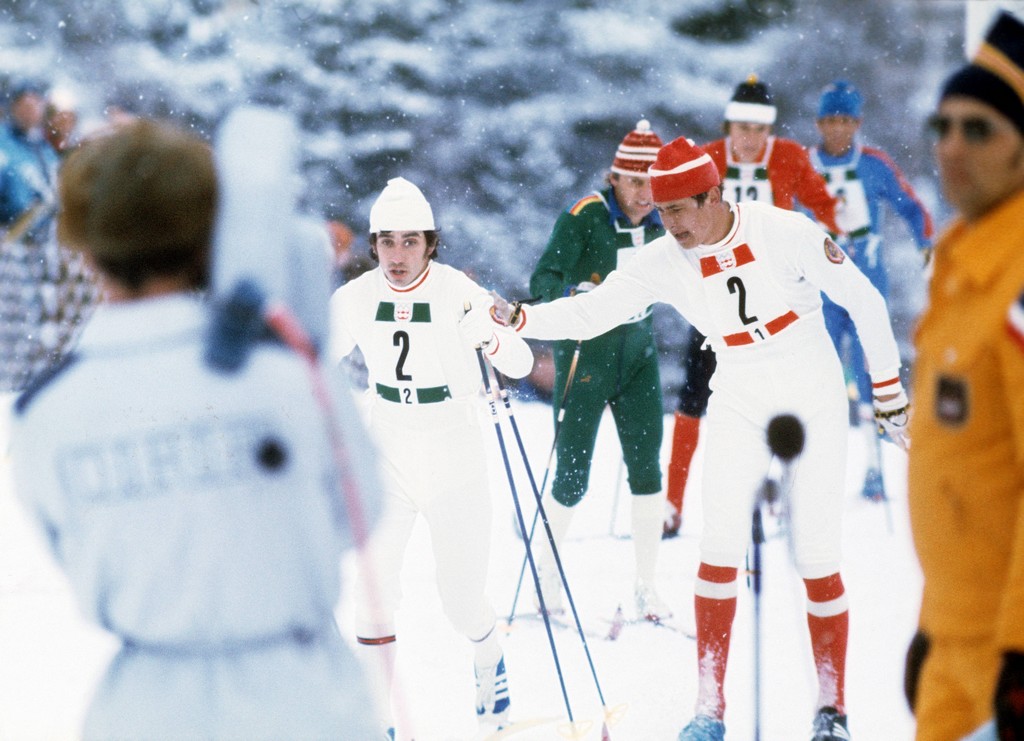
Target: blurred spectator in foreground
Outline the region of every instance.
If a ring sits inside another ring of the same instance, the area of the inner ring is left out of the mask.
[[[209,147],[194,135],[154,121],[139,120],[78,147],[61,169],[59,232],[65,243],[85,253],[101,273],[108,297],[83,334],[81,349],[19,397],[12,432],[13,486],[69,580],[83,615],[114,635],[121,644],[92,697],[82,735],[83,739],[240,739],[269,741],[372,738],[369,699],[357,661],[338,633],[333,614],[340,595],[339,562],[343,552],[373,521],[373,500],[363,498],[367,521],[361,524],[341,502],[375,490],[372,454],[348,392],[339,386],[327,399],[314,392],[307,360],[268,338],[270,326],[259,326],[249,344],[236,333],[210,331],[210,308],[200,295],[208,287],[212,236],[221,188]],[[212,362],[234,348],[238,367]]]
[[[999,741],[1024,740],[1024,370],[1024,251],[1020,248],[1024,214],[1024,58],[1024,24],[1005,12],[1000,14],[971,62],[945,80],[936,112],[929,121],[943,194],[960,215],[935,244],[928,302],[917,327],[908,480],[912,533],[924,579],[917,633],[907,657],[906,690],[917,720],[917,741],[959,740],[995,715]]]

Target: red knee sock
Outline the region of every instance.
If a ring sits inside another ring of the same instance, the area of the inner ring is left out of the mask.
[[[675,508],[677,512],[681,512],[686,484],[688,479],[689,469],[699,438],[699,418],[692,417],[676,411],[671,454],[668,469],[666,492],[667,499]]]
[[[713,566],[702,562],[699,567],[695,589],[695,608],[699,681],[697,707],[697,714],[703,714],[722,719],[725,711],[724,682],[733,620],[736,612],[737,568]]]
[[[839,572],[823,578],[804,580],[807,594],[808,623],[813,654],[819,682],[819,707],[833,706],[841,713],[845,713],[845,667],[848,638],[849,617],[848,604],[843,583]]]

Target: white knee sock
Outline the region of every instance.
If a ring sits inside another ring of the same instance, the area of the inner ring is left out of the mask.
[[[556,547],[560,547],[564,540],[575,511],[575,507],[566,507],[549,497],[544,499],[544,509]],[[538,520],[532,542],[533,552],[538,568],[549,570],[555,570],[554,559],[547,536],[543,521]],[[561,550],[558,554],[561,558]]]
[[[660,492],[653,494],[631,496],[631,520],[636,566],[636,578],[654,589],[658,555],[661,541],[664,504],[664,494]]]
[[[501,645],[498,639],[496,627],[493,627],[483,638],[472,641],[474,649],[474,662],[476,667],[481,668],[491,667],[497,664],[503,653]]]

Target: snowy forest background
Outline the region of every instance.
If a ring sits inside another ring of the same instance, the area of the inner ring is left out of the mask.
[[[101,121],[110,107],[178,120],[209,137],[232,106],[255,102],[293,111],[302,128],[304,211],[348,223],[359,236],[366,233],[369,206],[388,178],[401,174],[419,184],[431,201],[443,231],[442,259],[474,274],[484,284],[514,298],[527,296],[529,276],[559,212],[601,183],[618,141],[644,116],[666,142],[683,134],[703,143],[721,135],[722,112],[736,84],[754,72],[770,85],[780,112],[776,132],[812,145],[817,98],[822,87],[839,76],[854,81],[866,95],[864,141],[889,151],[942,225],[945,220],[924,125],[942,79],[963,60],[964,3],[958,0],[575,0],[0,0],[0,92],[28,76],[72,91],[78,100],[85,130]],[[903,224],[890,218],[888,260],[894,286],[892,311],[905,356],[909,354],[908,332],[922,301],[920,262]],[[680,380],[678,350],[686,323],[665,307],[656,312],[667,407],[674,407],[674,388]]]

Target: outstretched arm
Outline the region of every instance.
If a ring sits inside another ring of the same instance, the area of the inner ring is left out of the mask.
[[[589,340],[622,324],[658,300],[650,286],[627,271],[617,270],[611,273],[606,280],[592,290],[556,300],[548,304],[527,307],[511,305],[503,301],[496,302],[494,315],[497,321],[509,323],[521,337],[552,340],[563,339]]]

